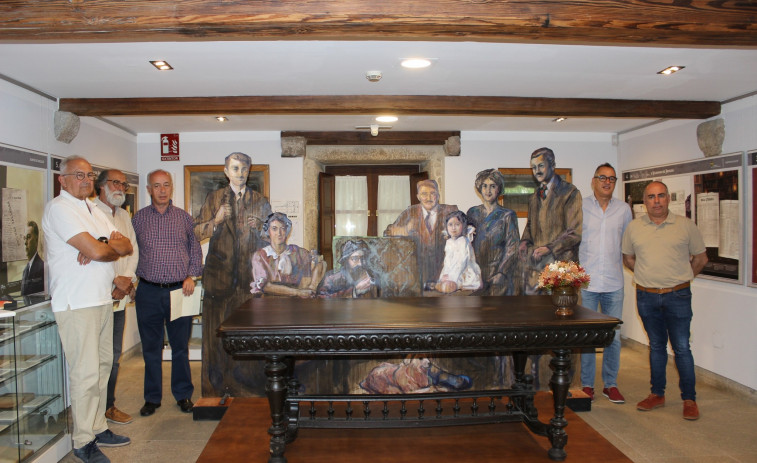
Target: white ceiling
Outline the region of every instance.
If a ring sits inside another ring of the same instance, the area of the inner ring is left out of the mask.
[[[597,46],[455,42],[240,41],[232,42],[93,43],[59,44],[0,44],[0,75],[57,98],[105,98],[260,95],[425,95],[498,96],[726,101],[757,91],[757,50]],[[373,116],[229,116],[230,120],[222,125],[209,116],[110,117],[106,119],[134,133],[259,130],[346,131],[373,123]],[[392,124],[395,131],[438,130],[623,132],[656,120],[577,118],[554,124],[551,118],[428,116],[407,116]],[[434,65],[424,70],[406,70],[399,65],[401,57],[432,57]],[[147,61],[165,59],[175,70],[159,73]],[[670,65],[681,65],[687,68],[669,77],[656,72]],[[383,79],[371,84],[364,76],[370,70],[382,71]]]

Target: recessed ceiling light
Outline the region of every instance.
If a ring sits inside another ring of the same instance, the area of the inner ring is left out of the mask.
[[[229,119],[227,117],[223,116],[217,116],[215,119],[219,122],[224,123],[222,122],[227,122]]]
[[[405,59],[402,59],[401,64],[404,68],[417,69],[425,68],[431,65],[431,60],[426,58],[409,58]]]
[[[685,66],[670,66],[656,73],[666,75],[670,75],[676,72],[685,68]]]
[[[562,122],[568,119],[565,117],[558,117],[552,120],[552,121],[557,123]]]
[[[148,61],[159,70],[163,71],[168,70],[173,70],[172,66],[165,61],[161,60],[156,60],[152,61]]]
[[[374,119],[378,122],[390,123],[395,122],[399,119],[398,118],[397,116],[389,115],[385,115],[383,116],[379,116]]]

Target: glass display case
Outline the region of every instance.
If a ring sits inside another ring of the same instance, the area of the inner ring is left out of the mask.
[[[50,303],[40,296],[41,300],[36,302],[28,298],[14,310],[0,310],[0,462],[19,462],[34,459],[69,432],[65,394],[64,364],[61,346]]]

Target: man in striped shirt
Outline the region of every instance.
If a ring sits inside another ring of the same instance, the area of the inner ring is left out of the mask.
[[[192,327],[192,317],[179,317],[171,322],[170,291],[181,288],[185,296],[193,295],[195,287],[195,279],[202,274],[202,251],[193,231],[193,219],[188,213],[172,204],[173,183],[170,174],[163,170],[156,170],[147,175],[147,190],[152,199],[152,204],[138,211],[132,220],[139,248],[139,262],[136,274],[140,279],[135,298],[138,327],[140,335],[145,366],[144,394],[145,404],[140,411],[141,416],[151,416],[161,404],[162,394],[162,353],[164,326],[167,332],[172,355],[171,391],[182,412],[189,413],[194,408],[191,399],[194,388],[191,377],[188,345]]]

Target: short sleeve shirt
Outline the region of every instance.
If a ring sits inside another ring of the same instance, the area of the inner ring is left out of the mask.
[[[80,265],[77,260],[79,250],[67,243],[71,238],[83,232],[89,233],[93,238],[108,237],[115,228],[101,210],[88,200],[79,200],[64,190],[47,204],[42,219],[42,227],[44,235],[46,254],[46,261],[49,271],[49,289],[52,299],[51,304],[54,312],[99,306],[112,302],[111,293],[111,285],[115,275],[113,263],[92,261],[86,265]]]
[[[637,283],[643,286],[651,288],[669,288],[691,280],[695,277],[690,264],[690,256],[704,253],[706,249],[702,236],[695,224],[690,219],[669,212],[668,216],[661,224],[657,225],[647,216],[633,220],[628,226],[623,236],[622,247],[623,254],[635,256],[634,278]]]

